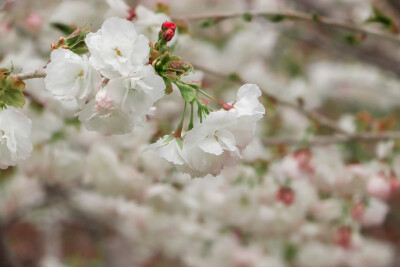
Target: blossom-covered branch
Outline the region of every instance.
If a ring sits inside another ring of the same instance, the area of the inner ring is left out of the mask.
[[[355,141],[361,142],[374,143],[382,141],[395,140],[400,140],[400,132],[386,132],[384,133],[363,133],[351,135],[343,136],[345,135],[323,136],[316,136],[305,139],[291,138],[267,137],[262,140],[264,145],[269,145],[267,146],[276,145],[289,145],[287,146],[298,145],[304,143],[314,146],[322,146],[340,143]]]
[[[342,134],[349,135],[347,131],[339,127],[336,122],[325,116],[315,111],[308,110],[304,106],[293,103],[276,97],[267,92],[266,90],[261,87],[264,96],[271,100],[271,101],[276,103],[282,106],[291,108],[296,110],[300,112],[309,118],[317,122],[321,125],[329,128],[337,132]],[[228,79],[228,76],[222,73],[216,72],[218,71],[211,70],[205,67],[194,64],[193,66],[197,69],[201,70],[214,76],[223,79]],[[231,81],[242,84],[247,82],[239,76],[235,75],[235,79]]]
[[[319,24],[351,31],[358,33],[388,40],[398,43],[400,43],[400,37],[395,35],[371,29],[368,29],[350,22],[345,22],[335,19],[326,17],[316,14],[311,14],[303,12],[291,10],[268,11],[256,10],[250,10],[252,11],[240,12],[212,13],[206,14],[200,14],[183,16],[175,17],[172,19],[181,20],[190,20],[213,19],[219,21],[221,20],[246,16],[264,16],[276,18],[280,20],[287,19],[297,20],[313,22]]]

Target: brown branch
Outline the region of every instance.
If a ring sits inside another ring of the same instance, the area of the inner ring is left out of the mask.
[[[343,43],[344,42],[332,41],[331,35],[336,33],[332,30],[330,31],[321,31],[319,34],[313,31],[309,38],[302,36],[293,36],[293,38],[309,43],[313,43],[321,49],[331,54],[333,53],[335,57],[350,57],[376,66],[386,71],[388,71],[400,76],[400,61],[398,57],[392,53],[389,52],[397,47],[390,49],[387,47],[382,45],[379,41],[375,42],[370,42],[365,46],[360,46],[352,47]],[[313,10],[325,16],[329,16],[330,9],[325,6],[319,5],[317,1],[309,0],[292,0],[293,4],[295,4],[306,12]]]
[[[32,79],[37,78],[45,78],[46,76],[46,74],[43,68],[33,71],[22,73],[14,75],[12,76],[18,78],[22,80]]]
[[[283,18],[287,18],[295,20],[307,21],[332,27],[351,31],[359,33],[389,40],[400,44],[400,37],[395,35],[371,29],[367,29],[365,28],[350,22],[345,22],[331,18],[292,10],[272,11],[263,11],[253,10],[252,11],[240,12],[218,13],[200,14],[184,16],[176,17],[172,19],[183,20],[197,20],[213,18],[218,20],[225,19],[235,18],[244,16],[245,14],[249,14],[253,16],[282,16]]]
[[[286,145],[291,146],[298,145],[305,142],[310,145],[319,146],[323,146],[354,141],[372,143],[391,140],[396,140],[400,139],[400,132],[386,132],[381,134],[365,133],[357,134],[345,136],[344,135],[326,136],[319,136],[311,137],[308,139],[284,138],[268,137],[263,139],[262,141],[264,145],[275,146],[282,145]]]
[[[321,125],[329,128],[337,132],[342,134],[349,135],[349,133],[343,129],[338,126],[336,122],[315,111],[309,110],[304,107],[285,100],[280,99],[268,93],[265,89],[261,88],[263,95],[270,99],[272,102],[276,102],[279,105],[293,109],[298,111],[306,116],[310,119],[317,122]],[[205,67],[194,64],[192,64],[195,68],[203,71],[216,77],[223,79],[227,79],[228,77],[227,75],[209,69]],[[231,82],[236,82],[240,84],[250,83],[239,77],[235,80]]]

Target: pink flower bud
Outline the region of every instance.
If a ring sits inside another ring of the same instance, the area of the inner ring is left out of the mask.
[[[40,31],[43,25],[43,20],[41,16],[37,13],[34,12],[30,13],[28,17],[25,19],[24,24],[25,29],[33,33]]]
[[[175,33],[174,32],[172,29],[168,29],[162,33],[162,39],[165,41],[170,41],[173,37]]]
[[[281,201],[282,202],[287,205],[291,205],[293,203],[294,199],[294,193],[292,189],[288,187],[281,187],[278,191],[276,195],[277,200]]]

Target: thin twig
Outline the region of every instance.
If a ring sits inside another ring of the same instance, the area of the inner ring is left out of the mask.
[[[295,20],[299,20],[313,22],[319,24],[351,31],[363,34],[377,37],[389,40],[400,44],[400,37],[392,34],[363,27],[350,22],[345,22],[331,18],[326,17],[322,16],[298,11],[290,10],[269,11],[251,10],[252,11],[238,12],[215,13],[201,14],[190,15],[184,16],[175,17],[172,19],[181,20],[188,20],[215,19],[219,20],[240,17],[249,14],[252,16],[282,16],[282,18],[287,18]]]
[[[336,122],[315,111],[308,110],[304,107],[288,101],[280,99],[266,91],[265,89],[261,88],[263,95],[279,105],[293,109],[295,109],[309,118],[317,122],[321,125],[329,128],[337,132],[342,134],[349,135],[350,133],[339,127]],[[228,75],[211,70],[205,67],[194,64],[192,64],[195,69],[201,70],[216,77],[223,79],[228,79]],[[250,83],[241,78],[242,77],[237,76],[235,80],[231,80],[232,82],[236,82],[240,84]]]
[[[45,78],[46,76],[46,74],[43,68],[33,71],[27,72],[14,75],[12,76],[18,78],[22,80],[32,79],[37,78]]]
[[[264,145],[275,146],[282,145],[286,145],[290,146],[297,145],[304,143],[311,145],[318,146],[322,146],[353,141],[357,141],[369,143],[373,143],[382,141],[395,140],[400,140],[400,132],[386,132],[381,134],[367,133],[357,134],[346,136],[342,135],[326,136],[319,136],[311,137],[307,139],[290,138],[268,137],[264,138],[262,141]]]

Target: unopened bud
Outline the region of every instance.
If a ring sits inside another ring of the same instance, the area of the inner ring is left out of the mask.
[[[169,29],[173,31],[175,34],[176,26],[174,23],[167,21],[165,21],[162,25],[162,30],[165,31]]]
[[[162,39],[165,41],[169,41],[173,38],[175,33],[174,32],[172,29],[168,29],[162,33]]]
[[[278,200],[282,202],[287,205],[291,205],[293,203],[294,199],[294,192],[291,188],[287,187],[281,187],[278,191],[276,195],[277,200]]]

